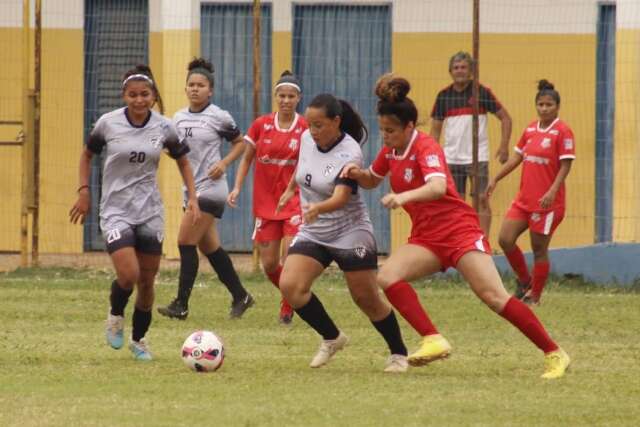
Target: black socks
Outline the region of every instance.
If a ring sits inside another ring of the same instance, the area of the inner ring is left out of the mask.
[[[229,256],[223,248],[219,247],[217,250],[206,255],[212,267],[220,280],[225,286],[233,297],[233,301],[238,301],[243,299],[247,296],[247,292],[242,285],[231,260]]]
[[[387,343],[391,354],[408,355],[407,349],[403,342],[399,326],[393,310],[391,310],[390,314],[382,320],[371,322],[373,325],[383,337]]]
[[[339,330],[331,319],[318,298],[312,292],[311,298],[307,304],[302,307],[295,310],[298,315],[326,340],[332,340],[337,338],[339,334]]]
[[[133,291],[133,289],[127,290],[121,288],[116,280],[113,280],[111,287],[110,299],[111,307],[111,314],[117,316],[124,316],[124,310],[128,302],[129,298]]]

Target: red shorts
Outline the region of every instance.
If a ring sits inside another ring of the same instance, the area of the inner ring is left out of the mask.
[[[255,219],[255,226],[252,239],[260,243],[280,240],[285,236],[295,236],[302,222],[301,215],[295,215],[290,218],[281,220],[274,220],[259,218],[259,217]]]
[[[458,262],[462,256],[471,251],[479,251],[491,255],[492,251],[488,240],[480,233],[470,233],[464,236],[460,236],[453,241],[444,243],[431,241],[427,238],[423,238],[418,236],[409,238],[407,243],[418,245],[423,247],[434,253],[439,259],[441,263],[443,272],[450,267],[455,268]]]
[[[506,214],[506,218],[525,221],[527,222],[531,232],[533,232],[544,235],[552,235],[555,230],[564,218],[565,210],[564,205],[548,211],[540,212],[534,212],[528,211],[519,206],[514,203],[513,202]]]

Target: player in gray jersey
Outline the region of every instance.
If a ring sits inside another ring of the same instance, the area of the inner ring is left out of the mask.
[[[185,211],[179,230],[178,241],[180,256],[180,272],[177,296],[169,305],[158,308],[158,312],[163,315],[184,320],[188,315],[188,303],[199,267],[199,258],[196,246],[206,256],[221,282],[225,285],[232,296],[230,318],[239,318],[255,301],[242,285],[229,256],[221,246],[215,220],[222,218],[228,192],[225,170],[233,162],[242,155],[244,148],[243,137],[231,115],[217,106],[210,103],[214,88],[213,66],[202,58],[197,58],[189,63],[185,91],[189,101],[189,106],[177,112],[173,119],[179,134],[191,148],[187,156],[194,173],[198,204],[202,213],[200,220],[195,222],[190,211]],[[225,157],[221,158],[221,147],[224,140],[230,141],[233,147]],[[188,196],[185,189],[185,203]]]
[[[90,205],[89,182],[91,159],[96,154],[102,154],[104,159],[102,174],[102,194],[100,206],[100,224],[117,276],[111,285],[110,306],[106,324],[106,336],[109,345],[117,350],[123,346],[124,309],[135,285],[138,289],[133,316],[133,328],[129,347],[136,360],[152,360],[145,336],[151,322],[151,312],[154,300],[154,282],[159,266],[162,249],[164,224],[162,203],[156,177],[161,152],[165,150],[176,160],[188,193],[186,208],[195,222],[200,216],[192,171],[186,156],[190,149],[179,138],[171,121],[150,109],[160,97],[149,66],[139,65],[125,74],[122,86],[122,95],[126,106],[105,114],[99,118],[90,134],[80,161],[80,184],[78,189],[79,197],[70,213],[71,223],[83,222]]]
[[[391,353],[384,372],[405,372],[408,368],[406,347],[403,342],[397,320],[389,305],[381,298],[376,286],[377,252],[376,244],[366,207],[361,199],[356,181],[340,177],[341,168],[348,163],[362,164],[363,158],[359,142],[366,140],[366,130],[360,117],[347,102],[323,93],[312,100],[304,113],[310,129],[303,133],[297,170],[287,189],[280,199],[278,207],[282,208],[294,196],[295,186],[299,186],[304,223],[292,242],[284,265],[280,284],[283,295],[301,318],[322,336],[323,340],[317,353],[309,364],[313,369],[327,364],[332,356],[346,345],[348,338],[336,326],[317,297],[310,291],[314,281],[334,260],[343,272],[353,300],[367,316],[386,341]]]

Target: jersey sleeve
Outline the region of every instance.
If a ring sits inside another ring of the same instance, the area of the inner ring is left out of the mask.
[[[479,90],[480,99],[479,103],[480,109],[484,109],[484,110],[494,114],[498,111],[502,109],[502,106],[493,93],[490,89],[480,85]]]
[[[390,150],[386,147],[383,147],[378,154],[369,168],[369,169],[373,175],[379,178],[384,178],[388,174],[389,170],[389,162],[387,156]]]
[[[106,144],[105,127],[105,120],[101,117],[100,117],[89,134],[88,138],[86,142],[86,146],[92,153],[96,154],[100,154]]]
[[[429,146],[421,147],[416,157],[416,159],[425,182],[434,177],[441,177],[446,179],[446,163],[443,152],[439,145],[431,145]]]
[[[167,151],[170,157],[177,159],[188,153],[190,150],[188,146],[185,141],[180,139],[177,132],[176,128],[173,124],[169,124],[164,128],[165,133],[165,137],[163,142],[163,146]]]
[[[438,93],[436,100],[432,109],[431,116],[433,119],[443,121],[446,116],[446,110],[445,97],[442,91]]]
[[[575,159],[575,144],[573,132],[567,127],[563,129],[560,135],[558,150],[558,157],[560,160],[567,159]]]
[[[247,132],[244,138],[248,142],[255,146],[257,142],[260,138],[263,127],[263,122],[262,118],[257,118],[259,119],[254,120]]]
[[[358,167],[362,167],[363,163],[363,157],[362,152],[356,152],[354,151],[351,155],[345,158],[341,168],[336,177],[334,181],[335,185],[345,185],[351,188],[352,194],[356,194],[358,189],[358,185],[357,181],[350,178],[344,178],[340,177],[342,170],[346,164],[351,163],[355,163]]]
[[[518,154],[522,155],[523,154],[526,143],[527,137],[527,130],[525,129],[522,134],[516,145],[515,144],[514,149]]]
[[[218,134],[228,141],[232,141],[238,137],[241,133],[234,120],[230,113],[226,111],[221,111],[221,119],[217,130]]]

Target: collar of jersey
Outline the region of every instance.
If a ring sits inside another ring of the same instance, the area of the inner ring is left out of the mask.
[[[327,153],[329,152],[341,142],[343,141],[346,135],[344,132],[341,132],[341,134],[339,138],[329,147],[325,149],[321,148],[319,145],[315,144],[318,150],[323,153]]]
[[[201,113],[207,109],[211,104],[209,101],[208,103],[206,103],[204,107],[200,110],[196,111],[191,110],[191,109],[192,108],[188,107],[189,114],[190,113],[196,114]]]
[[[128,111],[128,107],[125,107],[124,112],[126,118],[128,122],[132,127],[137,128],[144,128],[149,121],[152,115],[152,113],[150,109],[147,116],[141,125],[137,125],[132,122],[129,116]]]
[[[392,150],[392,154],[395,160],[404,160],[407,156],[412,147],[412,146],[418,135],[418,131],[414,129],[411,139],[402,156],[398,156],[395,149]]]
[[[282,132],[289,132],[295,129],[299,116],[298,112],[294,112],[294,119],[288,129],[284,129],[280,128],[278,121],[278,112],[276,112],[274,116],[274,125],[277,131]]]
[[[538,132],[546,133],[547,132],[551,129],[552,129],[555,124],[560,120],[558,116],[549,126],[543,129],[540,126],[540,121],[538,121],[536,127]]]

